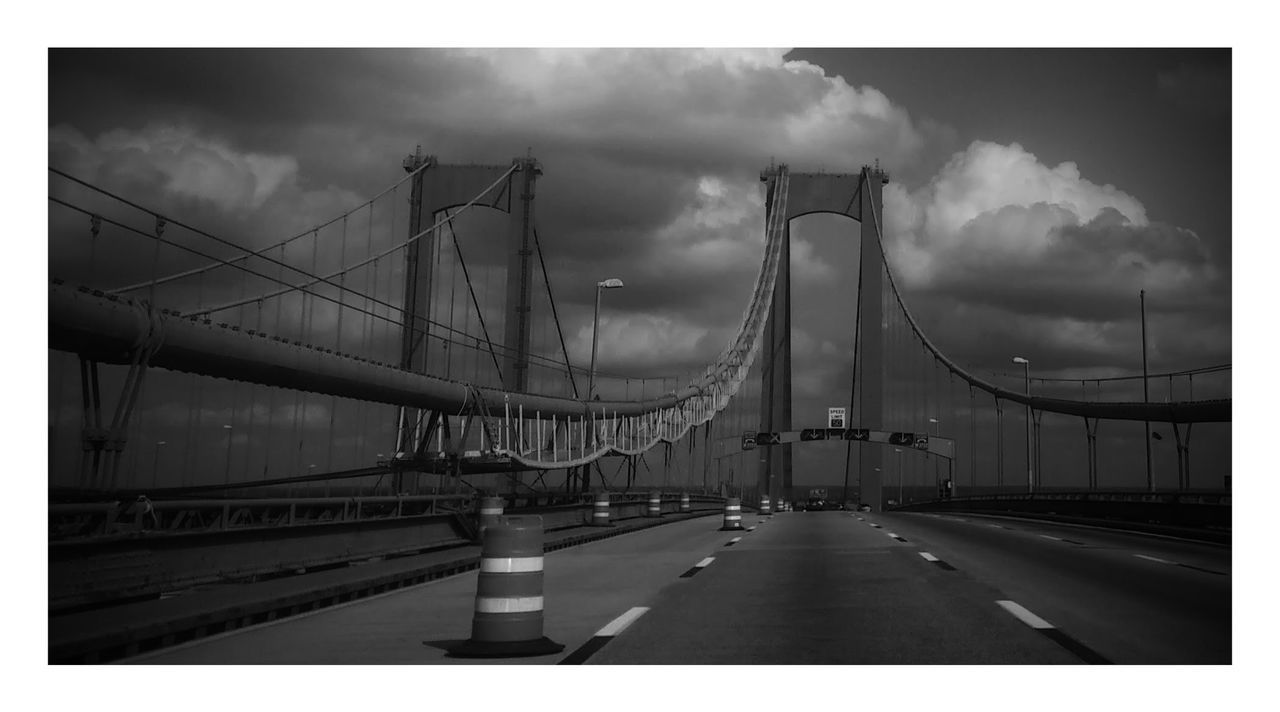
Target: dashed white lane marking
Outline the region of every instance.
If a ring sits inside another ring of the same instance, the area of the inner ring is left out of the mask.
[[[922,556],[926,561],[933,562],[937,562],[938,558],[927,552],[919,552],[920,556]]]
[[[746,529],[748,530],[746,531],[750,532],[755,530],[757,528],[754,526],[752,526]]]
[[[597,632],[594,636],[601,637],[614,637],[618,635],[642,615],[651,609],[647,607],[634,607],[629,610],[612,621]]]
[[[1064,540],[1058,537],[1053,536],[1049,535],[1041,534],[1040,537],[1052,540],[1059,541],[1064,541]]]
[[[988,524],[989,527],[996,528],[1002,528],[1000,529],[1006,528],[1001,525],[997,524]]]
[[[1015,602],[1010,600],[997,600],[997,604],[1016,617],[1025,624],[1033,628],[1040,630],[1054,628],[1054,626]]]
[[[1008,600],[999,600],[995,602],[1030,627],[1079,657],[1085,662],[1091,664],[1110,664],[1110,660],[1086,645],[1068,635],[1043,619],[1037,616],[1015,602]]]
[[[1155,562],[1166,564],[1174,564],[1174,562],[1160,558],[1145,555],[1141,554],[1134,554],[1135,557]]]

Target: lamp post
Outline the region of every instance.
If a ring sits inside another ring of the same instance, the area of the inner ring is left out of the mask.
[[[876,506],[881,509],[876,511],[883,511],[883,497],[881,493],[881,501],[876,503]],[[873,468],[876,473],[881,473],[881,468]],[[878,482],[882,479],[879,474],[877,474],[876,478]],[[859,488],[859,501],[861,505],[861,491]]]
[[[903,493],[902,457],[902,450],[899,448],[895,448],[895,452],[897,453],[899,489],[898,506],[900,507],[904,504]]]
[[[153,468],[152,487],[154,488],[156,485],[158,477],[158,461],[159,451],[162,446],[166,445],[166,441],[157,441],[155,444],[155,448],[153,458]]]
[[[1029,402],[1025,409],[1026,449],[1026,466],[1028,475],[1028,492],[1033,494],[1034,488],[1033,473],[1031,463],[1031,411]],[[1024,366],[1025,391],[1028,399],[1031,397],[1029,374],[1029,360],[1025,358],[1016,356],[1011,360],[1015,364],[1020,364]]]
[[[928,457],[934,462],[935,468],[935,490],[936,492],[940,481],[938,467],[938,461],[931,451],[927,451]],[[927,421],[934,426],[932,436],[936,438],[939,432],[939,423],[938,419],[931,417]]]
[[[233,426],[228,424],[221,427],[226,431],[227,439],[227,443],[226,460],[224,476],[224,486],[229,484],[231,461],[232,435]]]
[[[1140,290],[1141,333],[1142,343],[1143,385],[1144,404],[1149,402],[1148,377],[1147,348],[1145,310],[1145,290]],[[1148,492],[1155,492],[1151,454],[1151,440],[1150,421],[1143,421],[1146,433],[1145,445],[1146,449],[1146,466],[1147,486]]]
[[[601,298],[601,294],[604,289],[614,289],[624,287],[623,282],[617,278],[610,278],[597,283],[593,328],[592,352],[589,379],[589,384],[587,398],[591,401],[594,397],[594,382],[598,344],[598,326]]]

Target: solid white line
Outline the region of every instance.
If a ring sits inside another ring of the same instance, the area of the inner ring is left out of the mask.
[[[714,561],[715,557],[708,557],[694,565],[695,568],[702,568],[707,566]]]
[[[651,609],[647,607],[634,607],[629,610],[612,621],[595,633],[595,637],[613,637],[618,635],[642,615]]]
[[[1064,540],[1058,537],[1051,536],[1049,535],[1041,534],[1040,537],[1052,540],[1059,541],[1064,541]]]
[[[1135,557],[1148,560],[1155,562],[1166,564],[1176,564],[1174,562],[1159,558],[1145,555],[1141,554],[1134,554]]]
[[[931,554],[927,552],[919,552],[920,556],[922,556],[925,560],[930,562],[934,562],[938,561],[937,557],[936,557]]]
[[[1053,629],[1054,626],[1015,602],[1010,600],[998,600],[996,603],[1027,625],[1035,629]]]

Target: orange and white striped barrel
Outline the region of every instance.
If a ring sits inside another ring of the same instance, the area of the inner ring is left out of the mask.
[[[646,517],[661,517],[661,491],[651,491],[648,496],[646,512]]]
[[[741,502],[739,498],[731,497],[726,500],[724,507],[724,522],[720,531],[735,531],[743,529],[741,519]]]
[[[480,532],[482,538],[485,529],[499,521],[504,513],[505,500],[500,497],[482,497],[479,502],[477,519]]]
[[[484,530],[471,639],[449,651],[454,657],[513,657],[552,654],[565,648],[543,636],[543,528],[541,516],[501,518]]]
[[[682,493],[681,495],[679,511],[683,513],[690,512],[691,510],[690,500],[690,496],[686,493]]]
[[[592,516],[590,524],[593,526],[613,526],[610,522],[610,494],[606,492],[595,493],[593,504]]]
[[[759,515],[771,515],[770,499],[768,496],[762,496],[760,502]]]

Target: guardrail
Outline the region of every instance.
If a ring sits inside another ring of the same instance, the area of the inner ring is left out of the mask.
[[[897,507],[894,511],[936,511],[992,513],[1069,521],[1076,520],[1100,523],[1120,528],[1154,532],[1166,528],[1201,530],[1200,539],[1223,542],[1230,540],[1231,516],[1231,496],[1229,492],[1210,491],[1200,492],[1080,492],[1014,493],[959,497],[915,503]]]
[[[49,541],[49,609],[52,613],[158,596],[166,592],[205,584],[267,577],[385,557],[401,556],[468,544],[476,541],[475,499],[469,496],[423,495],[419,496],[250,500],[206,500],[50,505],[50,533],[69,534]],[[591,494],[514,496],[508,513],[541,515],[548,532],[590,523]],[[621,520],[642,516],[647,494],[616,494],[610,519]],[[724,500],[706,495],[690,495],[691,508],[696,511],[719,510]],[[680,494],[665,493],[661,511],[671,513],[679,511]]]

